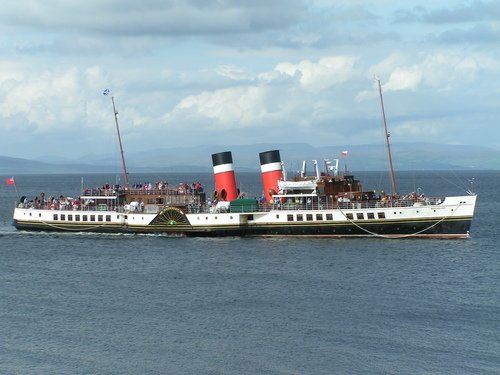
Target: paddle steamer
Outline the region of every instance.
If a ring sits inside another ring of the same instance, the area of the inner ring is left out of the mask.
[[[214,193],[207,195],[199,185],[180,185],[173,188],[163,183],[152,186],[130,186],[121,142],[114,99],[113,104],[125,178],[125,186],[104,186],[98,189],[86,189],[76,200],[63,197],[28,201],[24,199],[14,208],[13,221],[16,228],[24,230],[127,233],[160,233],[185,236],[296,236],[341,237],[426,238],[468,238],[477,196],[472,190],[462,196],[425,197],[414,192],[404,196],[398,194],[392,164],[389,140],[383,105],[380,81],[379,86],[389,160],[392,192],[386,194],[364,189],[361,183],[350,172],[338,173],[338,159],[314,161],[314,174],[306,175],[305,162],[298,176],[288,179],[278,150],[265,151],[259,154],[264,197],[258,200],[245,198],[238,192],[231,151],[212,154],[215,185]]]
[[[278,149],[260,153],[264,198],[259,200],[242,198],[237,188],[231,152],[227,151],[212,155],[215,184],[215,193],[207,195],[198,184],[188,185],[182,184],[173,188],[163,183],[152,186],[104,186],[98,189],[87,189],[76,199],[63,197],[27,202],[25,198],[14,210],[14,225],[19,229],[53,231],[81,231],[123,233],[162,233],[187,236],[284,236],[288,235],[338,237],[350,236],[403,237],[468,238],[476,200],[475,194],[429,198],[413,193],[404,196],[376,193],[372,190],[364,190],[362,184],[349,173],[338,173],[338,160],[323,160],[323,168],[315,161],[315,173],[309,177],[304,174],[305,168],[294,179],[286,180]]]

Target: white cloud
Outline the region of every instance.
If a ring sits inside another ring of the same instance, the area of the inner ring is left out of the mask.
[[[41,132],[53,132],[58,130],[73,129],[76,124],[85,124],[89,126],[99,126],[95,121],[100,116],[96,116],[96,112],[88,112],[86,107],[89,103],[89,95],[95,94],[97,96],[101,89],[96,87],[103,80],[98,68],[92,67],[82,70],[73,67],[65,70],[47,70],[40,72],[25,70],[22,74],[14,73],[9,81],[0,82],[0,116],[5,120],[1,122],[3,127],[21,130],[29,124],[32,131]]]
[[[406,121],[400,124],[392,126],[392,131],[393,135],[397,136],[401,139],[409,139],[413,138],[427,141],[431,141],[437,137],[442,135],[446,133],[446,129],[443,129],[442,124],[436,121],[430,120],[422,120],[418,121]]]
[[[233,129],[252,128],[256,129],[270,126],[287,128],[291,125],[295,127],[311,127],[317,119],[323,121],[336,112],[341,113],[340,109],[324,98],[327,90],[352,78],[354,70],[355,57],[326,57],[314,62],[307,60],[294,64],[289,62],[279,63],[273,71],[259,73],[255,79],[247,76],[249,84],[207,91],[185,97],[176,106],[173,111],[164,116],[164,120],[170,124],[188,123],[195,120],[200,123],[205,118],[204,126],[216,129]],[[232,67],[231,72],[239,70]],[[304,117],[303,112],[307,112],[308,116]]]
[[[498,69],[500,63],[483,54],[460,51],[434,51],[430,53],[422,53],[412,57],[411,55],[393,54],[379,63],[370,68],[369,71],[374,75],[380,74],[384,90],[389,91],[416,90],[422,87],[429,88],[440,91],[448,91],[465,84],[474,81],[481,70],[491,70]]]
[[[480,68],[476,56],[467,54],[447,53],[442,52],[426,56],[421,65],[424,73],[425,84],[438,90],[451,90],[456,85],[460,85],[464,83],[473,81]]]
[[[244,70],[233,65],[221,65],[215,69],[216,73],[223,77],[238,81],[242,80],[246,80],[250,78],[248,74],[246,74]]]
[[[306,60],[302,61],[298,64],[288,63],[282,63],[277,65],[275,69],[279,72],[293,77],[298,75],[301,86],[306,90],[316,92],[326,89],[339,83],[347,81],[352,78],[355,71],[354,66],[357,58],[351,57],[333,56],[335,57],[326,57],[321,59],[316,63]]]
[[[415,90],[420,84],[423,78],[423,73],[421,68],[417,66],[412,66],[410,67],[400,68],[396,68],[391,74],[388,82],[384,85],[384,89],[388,91],[393,90],[393,91],[402,90]]]
[[[182,100],[176,107],[174,111],[185,116],[202,116],[214,120],[224,128],[230,129],[231,128],[250,126],[269,115],[266,109],[264,98],[266,95],[266,87],[249,86],[247,87],[239,87],[216,90],[212,92],[203,92],[197,95],[192,95]]]

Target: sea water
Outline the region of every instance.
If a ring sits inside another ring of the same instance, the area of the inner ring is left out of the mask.
[[[498,197],[499,172],[405,172],[397,174],[400,191],[417,191],[430,195],[462,194],[471,187],[470,178],[474,177],[479,198],[469,240],[380,239],[220,238],[178,238],[159,235],[109,235],[85,233],[33,233],[17,231],[11,225],[12,210],[18,195],[79,195],[80,187],[96,187],[119,180],[115,175],[15,175],[17,193],[13,186],[1,186],[0,192],[0,374],[361,374],[500,374],[500,201]],[[130,176],[135,183],[165,181],[172,183],[201,181],[208,193],[213,189],[212,175],[140,174]],[[259,174],[237,174],[240,189],[257,198],[262,193]],[[366,172],[357,176],[364,180],[366,189],[386,190],[387,173]]]

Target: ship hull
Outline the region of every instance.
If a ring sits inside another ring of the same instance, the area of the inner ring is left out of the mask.
[[[193,227],[189,226],[165,226],[161,227],[151,226],[105,225],[98,227],[87,225],[60,224],[56,225],[47,223],[19,221],[14,221],[14,225],[18,230],[39,231],[72,232],[156,234],[169,234],[178,236],[201,237],[246,236],[293,236],[342,238],[343,237],[375,237],[406,238],[410,237],[417,238],[468,238],[471,225],[471,218],[461,218],[447,221],[416,221],[373,223],[360,224],[342,223],[295,225],[279,225],[269,224],[253,225]]]
[[[176,208],[168,207],[159,213],[120,213],[112,211],[69,211],[39,210],[20,208],[15,208],[13,225],[20,230],[113,233],[165,234],[174,236],[203,237],[244,236],[288,236],[341,238],[346,237],[417,238],[468,238],[476,200],[476,196],[448,197],[439,205],[404,207],[343,209],[323,210],[271,210],[264,212],[209,212],[185,213]]]

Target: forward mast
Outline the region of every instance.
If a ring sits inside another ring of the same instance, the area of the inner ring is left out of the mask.
[[[384,125],[385,137],[386,144],[388,157],[389,168],[391,184],[391,195],[397,194],[397,187],[392,158],[391,147],[389,137],[390,139],[390,134],[388,130],[384,106],[381,83],[379,79],[377,79],[380,99],[382,115]]]
[[[125,187],[127,190],[129,187],[129,183],[128,174],[126,166],[123,148],[121,138],[118,120],[118,112],[115,105],[114,98],[115,97],[111,96],[112,102],[115,121],[117,133],[118,140],[120,149],[122,164],[124,177]]]

